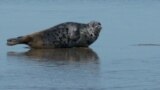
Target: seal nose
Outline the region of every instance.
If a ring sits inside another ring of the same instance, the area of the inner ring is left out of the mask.
[[[96,28],[101,29],[102,29],[101,23],[99,21],[96,26]]]
[[[101,26],[101,23],[99,21],[98,24],[99,25]]]
[[[98,29],[102,29],[101,24],[100,26],[99,24]]]

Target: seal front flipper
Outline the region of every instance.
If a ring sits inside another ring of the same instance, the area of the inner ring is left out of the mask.
[[[68,29],[69,39],[74,40],[76,40],[80,38],[80,30],[75,26],[68,26]]]
[[[78,26],[68,26],[68,37],[69,35],[68,40],[68,46],[70,47],[74,47],[77,43],[77,42],[80,38],[80,30],[76,27]]]
[[[8,46],[12,46],[18,44],[27,44],[33,39],[29,36],[19,36],[21,37],[11,38],[7,40],[7,44]]]

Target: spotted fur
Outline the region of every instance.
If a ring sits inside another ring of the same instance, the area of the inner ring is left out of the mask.
[[[68,22],[60,24],[45,30],[39,32],[24,36],[20,36],[22,37],[8,39],[7,43],[8,45],[25,44],[29,45],[32,48],[62,48],[79,47],[88,47],[90,45],[98,38],[100,30],[101,30],[101,24],[98,22],[94,22],[96,21],[85,24],[73,22]]]

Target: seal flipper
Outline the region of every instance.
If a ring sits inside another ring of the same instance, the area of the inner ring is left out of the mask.
[[[74,26],[69,26],[68,29],[68,36],[69,34],[68,43],[68,47],[74,47],[77,43],[77,42],[80,38],[80,32],[79,28],[78,28]]]
[[[12,38],[7,40],[7,44],[8,46],[12,46],[18,44],[28,44],[31,40],[32,38],[29,36],[19,36],[21,37]]]
[[[69,38],[72,40],[76,40],[80,38],[80,32],[77,27],[72,26],[72,28],[70,25],[68,33],[69,34]]]

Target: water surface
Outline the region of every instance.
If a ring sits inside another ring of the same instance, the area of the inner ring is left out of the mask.
[[[5,90],[159,90],[160,76],[160,41],[160,25],[159,27],[160,20],[159,16],[160,0],[66,0],[68,1],[60,0],[1,0],[0,3],[0,48],[0,89]],[[87,23],[92,20],[96,20],[102,23],[103,28],[97,41],[88,48],[59,49],[45,50],[41,50],[27,49],[25,45],[19,45],[12,47],[6,46],[6,39],[13,37],[24,35],[39,31],[62,22],[73,21]]]

